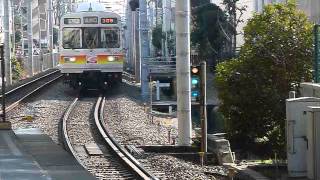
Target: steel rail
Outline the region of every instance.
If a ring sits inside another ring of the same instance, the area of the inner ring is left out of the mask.
[[[104,121],[104,111],[105,97],[100,96],[95,107],[94,116],[96,125],[101,135],[105,141],[125,164],[131,168],[141,179],[154,179],[152,180],[158,179],[151,173],[144,168],[143,165],[138,162],[128,151],[113,138],[110,134],[106,125]]]
[[[54,82],[62,77],[62,75],[59,75],[59,76],[45,83],[28,93],[22,97],[11,104],[5,107],[6,112],[7,111],[10,111],[14,109],[16,107],[24,100],[38,91]],[[29,84],[25,84],[18,87],[20,88],[15,88],[14,92],[13,90],[12,90],[8,92],[10,94],[11,92],[11,94],[19,89],[19,90],[26,86],[26,85],[30,85],[32,83],[27,83]],[[34,82],[38,81],[43,78],[42,76],[42,78],[38,78],[35,80],[32,81]],[[55,73],[50,73],[49,75],[45,75],[45,77],[49,77],[48,76],[53,74]],[[0,114],[1,116],[3,113],[1,109]],[[2,97],[1,95],[0,97]]]
[[[71,113],[74,109],[75,108],[77,103],[79,99],[79,97],[76,97],[73,101],[69,106],[63,117],[62,122],[61,121],[62,125],[61,132],[63,144],[66,149],[70,152],[80,165],[84,168],[86,168],[85,166],[80,159],[76,154],[76,152],[71,143],[70,139],[68,135],[67,126],[67,121],[69,118]]]
[[[23,84],[10,90],[5,93],[5,95],[7,95],[11,94],[16,91],[26,86],[34,83],[40,80],[56,73],[60,72],[60,70],[56,70],[54,71],[49,73],[44,75],[44,76],[39,77],[33,80]],[[0,98],[2,98],[2,95],[0,95]]]

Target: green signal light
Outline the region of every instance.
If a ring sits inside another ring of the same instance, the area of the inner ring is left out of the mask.
[[[192,97],[198,97],[199,96],[199,92],[197,91],[192,91],[191,94]]]
[[[191,85],[195,85],[199,83],[198,79],[192,79],[191,83],[193,84]]]

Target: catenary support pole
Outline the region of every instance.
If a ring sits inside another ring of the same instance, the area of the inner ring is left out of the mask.
[[[47,64],[49,67],[50,68],[54,67],[55,63],[54,64],[53,53],[53,13],[52,0],[48,0],[48,30],[47,34],[48,32],[49,48],[49,62],[47,62]]]
[[[9,25],[10,27],[9,18],[9,0],[4,0],[4,31],[5,35],[4,40],[4,48],[5,64],[6,68],[5,66],[6,70],[7,68],[5,80],[8,85],[12,84],[11,67],[11,60],[10,62],[11,57],[10,42],[10,38]]]
[[[140,16],[139,20],[140,40],[141,48],[140,52],[141,52],[140,56],[141,70],[141,95],[143,100],[145,101],[149,98],[148,79],[148,74],[146,58],[149,57],[149,45],[148,34],[147,11],[147,4],[146,0],[139,0],[139,10]]]
[[[190,74],[190,1],[183,1],[179,0],[181,1],[176,1],[176,10],[175,14],[176,20],[176,61],[177,83],[177,103],[178,127],[179,145],[184,145],[191,146],[191,130],[192,126],[191,121],[191,97]]]
[[[27,5],[27,25],[28,43],[28,60],[27,64],[28,74],[30,77],[33,76],[33,46],[33,42],[32,19],[32,0],[28,0]]]

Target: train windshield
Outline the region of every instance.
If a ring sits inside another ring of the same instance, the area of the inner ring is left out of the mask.
[[[68,49],[70,49],[81,48],[80,37],[80,28],[64,28],[63,31],[63,48]]]
[[[120,38],[119,34],[120,34],[119,28],[102,28],[101,31],[101,48],[119,48],[120,46]]]
[[[89,27],[91,28],[83,28],[83,44],[82,48],[86,49],[90,49],[99,48],[99,40],[98,36],[99,28],[93,28]]]

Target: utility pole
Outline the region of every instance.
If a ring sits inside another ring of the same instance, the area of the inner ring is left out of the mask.
[[[5,61],[5,65],[6,73],[5,71],[6,76],[5,78],[6,84],[10,85],[12,84],[11,67],[11,59],[10,40],[9,25],[10,27],[9,20],[9,0],[4,0],[4,31],[5,35],[4,39],[4,43],[5,49],[4,47]]]
[[[164,0],[163,3],[163,29],[162,27],[164,34],[165,32],[165,39],[163,39],[163,56],[167,58],[169,56],[168,49],[168,33],[171,29],[171,21],[170,23],[171,17],[171,0]]]
[[[155,0],[155,18],[156,18],[155,22],[156,26],[155,24],[156,28],[158,25],[158,0]]]
[[[28,43],[28,64],[27,62],[28,70],[28,74],[30,77],[33,76],[33,43],[33,38],[32,15],[32,0],[28,0],[27,5],[27,25]]]
[[[49,49],[49,68],[55,67],[54,66],[55,62],[54,64],[53,53],[53,18],[52,20],[53,16],[52,0],[48,0],[48,30],[47,34],[48,32],[49,41],[48,45]]]
[[[13,41],[12,46],[12,50],[14,58],[15,56],[15,48],[16,50],[15,41],[16,37],[15,36],[15,31],[16,33],[15,28],[15,6],[13,1],[11,1],[12,15],[12,43]]]
[[[237,19],[236,15],[237,17],[236,13],[237,15],[236,10],[236,4],[237,0],[233,0],[232,5],[232,23],[234,30],[233,40],[233,44],[232,49],[235,56],[236,52],[236,45],[237,41],[236,43],[237,31]]]
[[[192,126],[191,121],[191,97],[190,74],[190,1],[180,1],[176,1],[176,9],[175,13],[176,21],[176,61],[177,83],[177,105],[178,127],[179,145],[191,146],[191,130]]]
[[[149,57],[149,46],[147,20],[147,5],[146,0],[139,0],[139,19],[140,41],[141,47],[140,52],[141,52],[140,56],[141,72],[141,92],[142,98],[145,102],[147,100],[149,96],[149,92],[148,87],[149,87],[148,82],[148,68],[146,63],[146,58]]]

